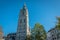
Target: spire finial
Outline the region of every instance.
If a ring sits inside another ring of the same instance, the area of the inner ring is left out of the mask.
[[[24,3],[24,7],[26,7],[26,3]]]
[[[26,3],[24,1],[24,6],[26,6]]]
[[[23,8],[26,9],[26,3],[24,2]]]

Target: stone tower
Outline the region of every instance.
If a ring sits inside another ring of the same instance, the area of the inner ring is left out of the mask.
[[[22,9],[20,11],[18,22],[17,34],[15,35],[17,35],[16,40],[25,40],[27,35],[30,35],[29,23],[28,14],[28,10],[26,6],[26,4],[24,4]]]

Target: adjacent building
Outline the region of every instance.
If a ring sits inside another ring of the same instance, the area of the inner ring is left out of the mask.
[[[26,4],[24,4],[22,9],[20,11],[18,22],[17,34],[16,35],[16,40],[25,40],[28,34],[29,35],[30,35],[29,24],[29,19],[28,14],[28,10],[26,6]]]
[[[9,33],[5,38],[5,40],[16,40],[16,33]]]
[[[57,28],[52,28],[52,29],[48,31],[47,36],[47,40],[60,40],[60,30],[55,29]]]
[[[0,26],[0,40],[4,40],[3,35],[2,26]]]

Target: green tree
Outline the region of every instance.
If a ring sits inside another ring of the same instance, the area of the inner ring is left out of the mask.
[[[31,33],[33,33],[31,35],[33,40],[46,40],[46,31],[44,29],[43,25],[42,25],[38,23],[36,23],[34,27],[35,28],[33,28]]]
[[[57,23],[56,27],[59,31],[60,29],[60,17],[57,17],[58,22]]]

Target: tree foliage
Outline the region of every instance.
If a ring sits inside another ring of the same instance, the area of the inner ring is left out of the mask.
[[[60,29],[60,17],[57,17],[58,22],[57,23],[56,27],[59,31]]]
[[[32,39],[35,40],[46,40],[46,31],[44,29],[43,25],[42,25],[38,23],[36,23],[34,27],[34,29],[33,27],[31,34],[32,32]]]

